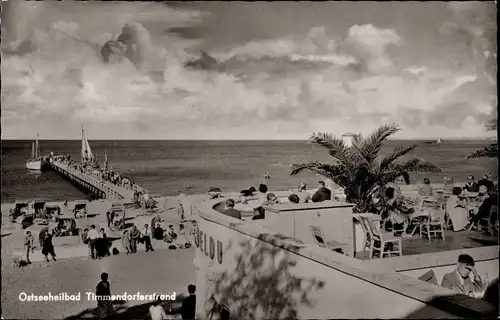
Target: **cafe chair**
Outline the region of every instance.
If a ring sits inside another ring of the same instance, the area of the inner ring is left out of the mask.
[[[423,238],[428,238],[430,242],[433,237],[441,237],[444,242],[445,240],[445,230],[444,226],[446,222],[445,223],[445,218],[446,210],[441,206],[437,206],[433,208],[426,208],[429,213],[427,219],[420,224],[420,236]]]
[[[321,247],[325,248],[341,253],[344,245],[341,243],[337,241],[333,240],[327,241],[324,235],[323,231],[321,227],[311,225],[310,228],[313,238],[317,245]]]
[[[371,241],[369,252],[369,259],[373,258],[374,253],[378,252],[380,259],[387,255],[389,258],[392,255],[397,255],[402,256],[402,239],[399,237],[394,237],[392,233],[382,232],[379,224],[375,223],[372,219],[365,217],[360,217],[363,225],[367,226],[367,230],[369,234]]]

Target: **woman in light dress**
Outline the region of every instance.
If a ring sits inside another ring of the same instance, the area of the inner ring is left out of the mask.
[[[452,222],[453,231],[460,231],[464,229],[468,223],[468,212],[466,207],[465,200],[460,197],[462,190],[460,187],[454,187],[452,190],[452,194],[449,198],[446,203],[446,213]]]

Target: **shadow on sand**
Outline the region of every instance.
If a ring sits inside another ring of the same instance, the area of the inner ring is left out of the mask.
[[[311,277],[297,277],[293,271],[297,263],[291,252],[276,245],[272,245],[256,239],[243,240],[238,244],[241,248],[235,251],[242,253],[235,257],[236,267],[236,272],[230,273],[226,271],[217,275],[212,284],[213,295],[223,306],[231,306],[231,319],[244,319],[248,320],[267,319],[297,319],[299,304],[301,308],[308,307],[314,309],[314,304],[309,298],[310,293],[320,290],[324,286],[324,282]],[[209,315],[215,307],[215,300],[211,299],[205,307]],[[227,251],[232,246],[233,242],[229,242]]]
[[[129,319],[150,319],[149,309],[153,302],[150,302],[138,305],[131,306],[127,306],[127,302],[122,300],[112,301],[115,312],[114,314],[105,318],[110,320]],[[182,302],[185,297],[184,295],[179,295],[175,301],[165,301],[161,303],[167,314],[178,315],[180,312]],[[89,308],[91,309],[86,309],[75,315],[64,318],[64,320],[93,319],[100,319],[97,313],[97,308]]]

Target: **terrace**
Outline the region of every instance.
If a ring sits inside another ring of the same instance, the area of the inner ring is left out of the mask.
[[[363,308],[343,310],[346,318],[376,316],[381,318],[394,317],[405,318],[417,316],[439,317],[440,312],[445,312],[447,317],[455,318],[465,316],[482,317],[496,308],[481,300],[455,294],[449,290],[421,280],[431,269],[439,284],[444,274],[454,270],[458,255],[466,253],[474,257],[476,261],[476,268],[483,279],[490,283],[498,277],[498,239],[488,234],[476,232],[455,232],[444,230],[445,239],[423,239],[417,231],[412,237],[393,236],[400,241],[401,255],[393,253],[383,258],[375,256],[370,259],[368,253],[363,249],[364,237],[363,231],[358,222],[360,216],[376,218],[370,214],[353,214],[352,209],[353,205],[339,201],[328,201],[320,203],[292,204],[287,201],[288,192],[274,192],[280,200],[279,204],[265,206],[265,218],[260,220],[252,220],[252,209],[257,206],[257,200],[249,198],[246,204],[238,203],[235,208],[242,211],[243,221],[220,214],[224,207],[224,198],[212,200],[199,207],[200,215],[200,232],[210,234],[216,224],[231,229],[231,238],[227,240],[231,247],[238,237],[258,239],[258,246],[271,244],[295,255],[293,259],[306,260],[326,266],[333,280],[336,270],[357,279],[362,279],[373,285],[410,298],[415,304],[424,303],[418,307],[426,312],[413,313],[409,310],[385,310],[375,306],[376,313],[364,312]],[[327,309],[335,307],[325,305],[324,311],[311,311],[306,308],[298,307],[298,312],[306,317],[319,318],[333,314]],[[330,283],[327,290],[332,297],[339,297],[348,293],[330,282],[330,276],[326,275],[321,278]],[[238,255],[234,248],[227,248],[224,252],[224,256]],[[307,268],[296,271],[300,274],[312,274]],[[374,291],[374,287],[369,286],[363,290]],[[219,229],[217,237],[223,237],[223,233]],[[215,274],[223,272],[215,270],[207,273]],[[373,304],[373,300],[367,299],[366,304]],[[252,259],[250,252],[247,257],[240,258]],[[436,304],[436,300],[447,300]]]

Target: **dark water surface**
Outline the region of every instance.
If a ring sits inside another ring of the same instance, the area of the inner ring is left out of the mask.
[[[271,190],[285,190],[296,186],[300,181],[304,181],[312,187],[320,177],[308,172],[297,176],[290,176],[291,164],[313,160],[328,160],[329,156],[323,148],[304,141],[168,141],[155,140],[151,141],[127,140],[112,141],[95,140],[90,142],[94,154],[102,165],[106,148],[110,166],[117,171],[126,173],[134,178],[138,184],[144,187],[153,194],[167,195],[204,193],[212,186],[216,186],[225,191],[232,191],[244,189],[262,182],[264,174],[268,172],[272,178],[266,182]],[[4,140],[1,147],[2,157],[2,203],[18,199],[43,198],[48,200],[73,199],[86,199],[86,195],[53,172],[33,173],[25,169],[25,163],[30,154],[32,141]],[[479,178],[482,174],[489,172],[496,176],[496,159],[465,160],[469,153],[489,143],[483,140],[469,141],[450,141],[439,144],[424,144],[414,152],[414,156],[421,157],[436,164],[448,175],[454,177],[455,181],[465,181],[468,174],[472,174]],[[74,159],[80,159],[81,140],[49,140],[40,142],[42,154],[71,154]],[[435,182],[441,182],[444,174],[431,174],[419,173],[412,175],[412,181],[428,176]],[[390,141],[382,152],[386,152],[395,146],[412,144],[416,141]]]

